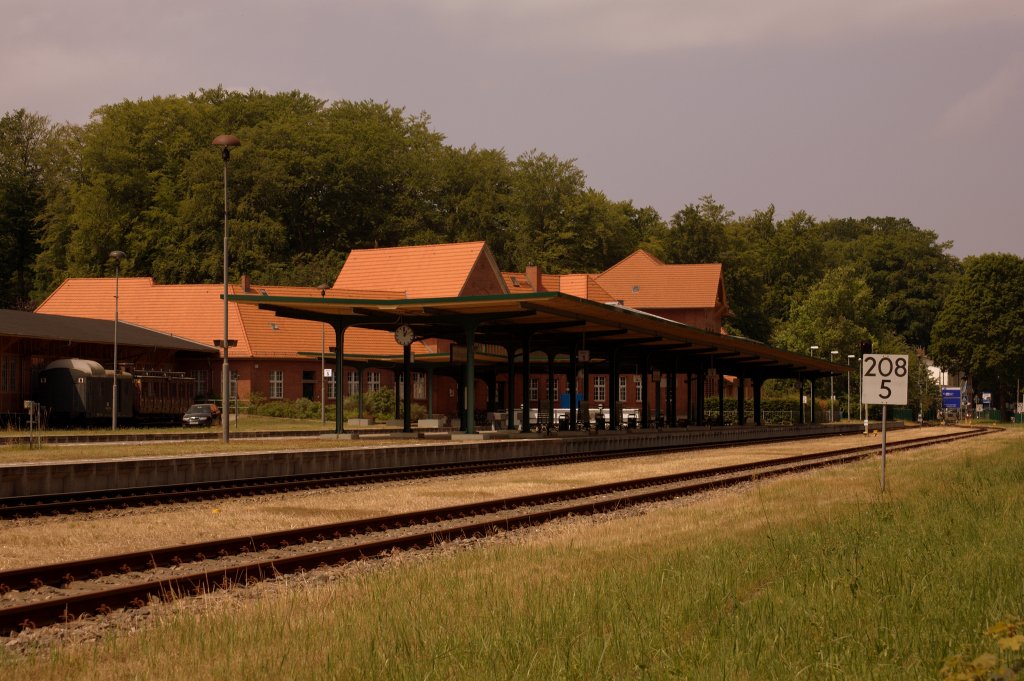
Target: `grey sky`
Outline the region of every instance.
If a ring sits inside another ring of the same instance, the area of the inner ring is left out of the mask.
[[[81,124],[98,105],[223,85],[229,89],[300,90],[325,99],[371,99],[431,114],[433,125],[453,145],[504,148],[511,157],[533,148],[577,160],[591,185],[613,198],[653,206],[665,217],[708,193],[740,215],[774,204],[781,218],[801,208],[818,217],[904,216],[954,242],[957,256],[1002,250],[1024,256],[1024,220],[1017,202],[1024,191],[1024,116],[1024,1],[1011,0],[508,0],[502,3],[479,0],[220,0],[2,0],[0,20],[0,113],[22,108]]]

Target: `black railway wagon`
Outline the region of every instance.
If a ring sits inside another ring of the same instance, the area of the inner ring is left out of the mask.
[[[49,420],[53,424],[93,422],[112,419],[112,410],[114,374],[93,360],[74,359],[54,360],[39,375],[35,400],[46,406]],[[179,372],[155,371],[137,371],[117,374],[118,394],[118,419],[127,422],[177,422],[193,400],[195,380]]]

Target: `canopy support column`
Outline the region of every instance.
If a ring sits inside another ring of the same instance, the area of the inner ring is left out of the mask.
[[[333,380],[335,381],[335,395],[339,397],[336,401],[335,434],[344,434],[343,422],[344,418],[344,394],[343,367],[344,345],[344,336],[347,326],[339,319],[329,321],[335,333],[336,342],[335,351],[335,363]]]
[[[555,375],[554,371],[555,357],[555,352],[548,349],[547,356],[547,412],[546,416],[549,431],[552,428],[554,419],[555,383]]]
[[[432,419],[434,412],[433,398],[434,394],[434,369],[431,365],[426,368],[427,380],[427,417]]]
[[[509,430],[514,430],[515,386],[515,346],[511,343],[506,346],[507,358],[507,370],[506,393],[505,407],[507,412],[507,421],[506,428]]]
[[[642,358],[640,367],[641,373],[640,379],[641,381],[641,416],[640,423],[641,427],[646,429],[650,426],[649,413],[649,355],[644,354]]]
[[[411,346],[407,345],[403,347],[403,432],[408,433],[412,433],[411,424],[411,396],[412,392],[411,377],[411,363],[412,357],[411,350]]]
[[[577,349],[574,344],[570,349],[567,379],[567,386],[569,401],[568,421],[570,430],[575,430],[577,421],[577,360],[576,351]]]
[[[724,374],[716,370],[716,375],[718,386],[718,403],[719,413],[717,421],[717,425],[724,426],[724,378]]]
[[[753,400],[754,422],[757,426],[763,425],[762,411],[761,406],[762,388],[764,379],[760,377],[757,377],[752,380],[753,392]]]
[[[610,374],[608,390],[610,410],[610,429],[613,431],[618,430],[620,426],[620,417],[618,401],[618,354],[617,350],[614,346],[609,353]]]
[[[738,425],[745,425],[746,421],[745,410],[745,391],[746,379],[744,373],[739,373],[737,377],[738,384],[737,401],[737,421]]]

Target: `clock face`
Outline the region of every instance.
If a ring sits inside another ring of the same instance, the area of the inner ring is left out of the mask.
[[[394,335],[395,338],[398,343],[403,346],[410,346],[414,339],[414,331],[409,325],[401,325],[395,330]]]

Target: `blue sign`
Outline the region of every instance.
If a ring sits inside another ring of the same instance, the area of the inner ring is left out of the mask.
[[[942,407],[948,409],[959,409],[961,406],[961,389],[958,387],[941,387],[942,401]]]

